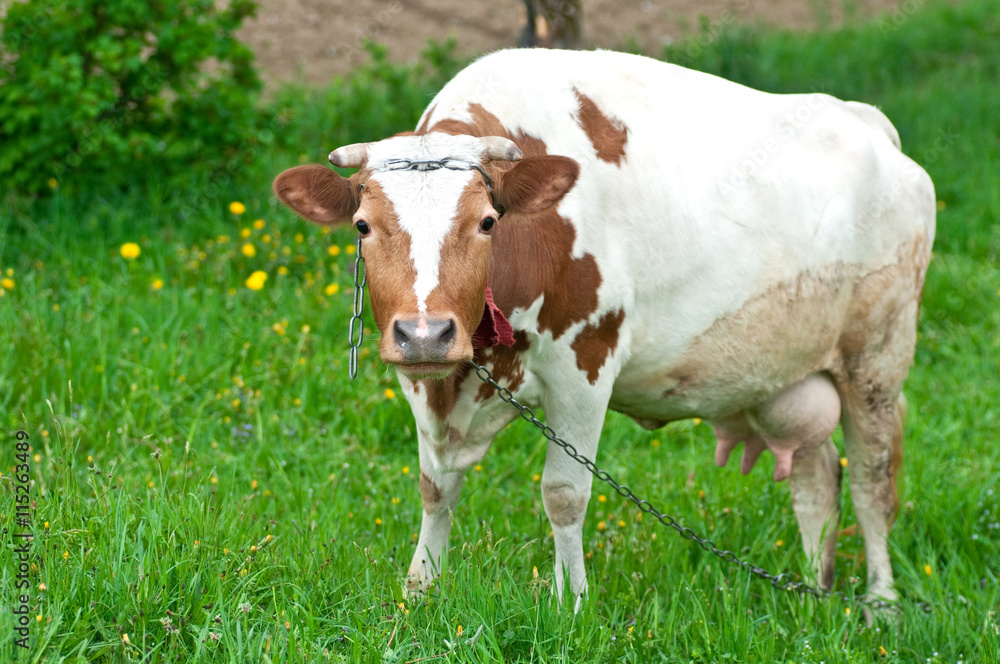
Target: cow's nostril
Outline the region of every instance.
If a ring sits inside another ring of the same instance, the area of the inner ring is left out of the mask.
[[[456,327],[453,320],[448,320],[439,336],[439,341],[441,344],[448,345],[452,342],[456,334]]]
[[[393,326],[393,334],[395,342],[400,348],[404,348],[410,340],[411,338],[404,329],[404,328],[400,321],[396,321]]]

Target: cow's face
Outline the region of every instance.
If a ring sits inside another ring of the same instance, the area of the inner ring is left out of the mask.
[[[395,364],[411,378],[445,376],[473,355],[472,338],[483,316],[492,230],[500,215],[493,202],[511,212],[537,212],[555,204],[572,186],[578,174],[578,164],[569,158],[550,156],[521,159],[521,151],[509,140],[497,137],[481,138],[440,133],[418,135],[401,135],[375,143],[346,146],[331,153],[332,163],[361,169],[348,179],[323,166],[300,166],[281,173],[274,182],[274,193],[302,217],[323,225],[352,221],[361,236],[373,317],[381,333],[380,353],[384,362]],[[493,175],[493,196],[485,176],[476,166]],[[519,161],[513,168],[493,163]]]

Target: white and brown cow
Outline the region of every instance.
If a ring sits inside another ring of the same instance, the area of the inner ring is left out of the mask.
[[[331,162],[361,169],[348,179],[321,165],[287,169],[274,181],[276,195],[303,217],[323,225],[353,221],[361,236],[382,360],[394,365],[417,422],[424,517],[408,585],[421,589],[434,578],[466,472],[486,454],[496,433],[518,415],[470,372],[469,358],[484,364],[526,404],[543,407],[550,426],[587,456],[595,459],[606,410],[620,410],[648,428],[695,415],[713,423],[718,440],[715,461],[722,466],[735,446],[744,442],[742,470],[748,473],[765,447],[776,456],[774,479],[789,478],[795,514],[820,584],[832,585],[841,467],[830,433],[842,424],[858,521],[866,537],[869,593],[895,599],[886,535],[896,510],[905,404],[901,389],[913,356],[918,308],[935,229],[935,195],[928,175],[900,151],[898,135],[885,117],[872,107],[819,94],[773,95],[650,59],[620,53],[519,50],[487,55],[458,74],[432,101],[415,132],[335,150]],[[554,534],[558,591],[566,571],[576,594],[587,589],[581,533],[592,482],[587,470],[550,444],[540,488]],[[514,330],[501,344],[505,315]],[[493,319],[487,293],[503,315]]]

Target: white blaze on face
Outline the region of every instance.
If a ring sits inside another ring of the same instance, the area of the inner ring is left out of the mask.
[[[439,282],[439,269],[442,245],[452,227],[460,196],[477,172],[473,170],[452,170],[443,168],[431,171],[378,171],[386,162],[395,159],[408,159],[416,161],[436,160],[447,158],[480,163],[483,147],[475,137],[431,133],[424,135],[392,138],[370,145],[368,155],[368,165],[374,172],[371,178],[377,182],[393,206],[399,220],[399,228],[410,236],[411,256],[416,274],[414,288],[419,314],[427,314],[427,298]]]

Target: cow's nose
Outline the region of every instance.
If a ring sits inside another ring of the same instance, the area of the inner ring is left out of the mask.
[[[402,352],[404,363],[435,362],[443,362],[449,350],[455,341],[456,325],[453,319],[437,319],[421,317],[407,320],[397,320],[393,327],[393,334],[396,345]]]

